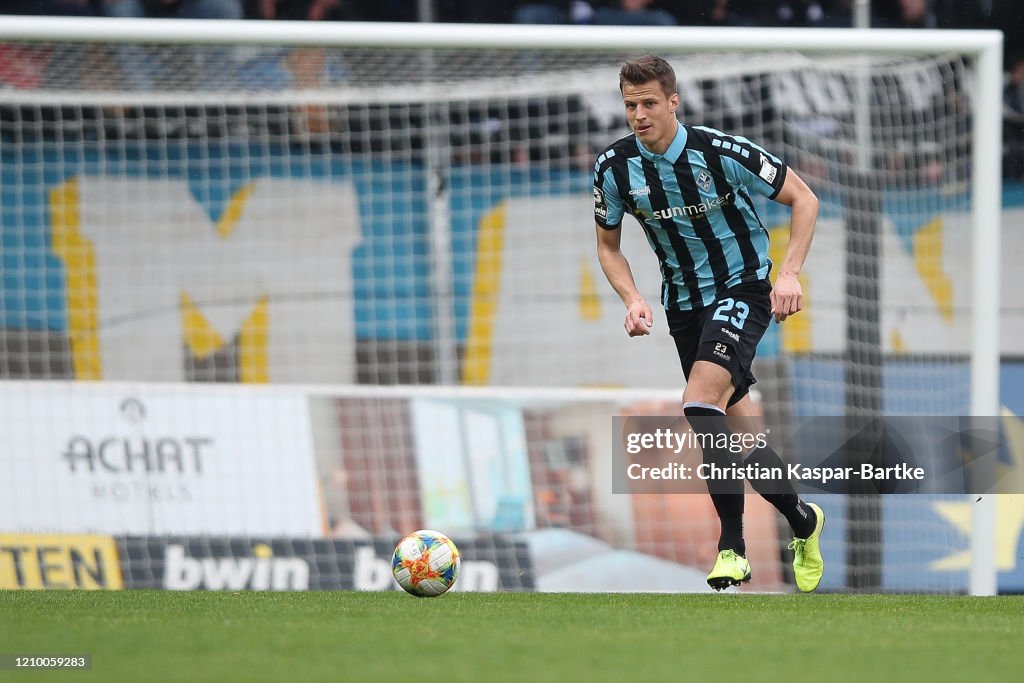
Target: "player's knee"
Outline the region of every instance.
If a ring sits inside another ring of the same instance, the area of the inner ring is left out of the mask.
[[[707,435],[716,436],[727,428],[725,411],[714,403],[697,401],[686,401],[683,407],[684,414],[693,431],[699,435]]]
[[[697,403],[712,404],[724,410],[729,399],[733,392],[732,376],[727,369],[707,361],[698,361],[694,365],[683,395],[683,403]]]
[[[727,400],[713,392],[705,390],[689,390],[688,384],[688,390],[684,392],[682,401],[684,405],[695,404],[712,405],[724,412],[726,409]]]
[[[724,409],[712,403],[693,401],[684,403],[683,411],[689,425],[700,441],[704,463],[710,463],[723,464],[727,458],[727,451],[717,446],[724,438],[728,439],[729,430]]]

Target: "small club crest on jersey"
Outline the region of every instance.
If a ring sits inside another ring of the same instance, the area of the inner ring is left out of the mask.
[[[702,190],[706,192],[710,191],[712,180],[712,176],[706,171],[702,169],[699,173],[697,179],[697,184]]]

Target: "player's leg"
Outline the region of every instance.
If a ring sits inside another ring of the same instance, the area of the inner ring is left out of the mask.
[[[729,430],[726,420],[725,404],[733,391],[731,374],[727,370],[710,362],[701,360],[694,363],[683,395],[683,411],[691,428],[698,436],[702,445],[703,463],[722,473],[735,464],[727,449],[714,446],[728,440]],[[746,554],[742,528],[743,502],[743,481],[738,479],[712,478],[708,480],[708,489],[722,525],[718,551],[732,550],[742,557]]]
[[[817,588],[823,574],[823,562],[820,552],[820,539],[825,519],[824,513],[818,505],[801,500],[792,484],[786,477],[781,480],[749,479],[751,486],[786,518],[793,532],[793,540],[789,546],[794,552],[794,576],[798,587],[804,592],[811,592]],[[742,463],[764,468],[778,468],[785,472],[785,463],[774,449],[767,445],[755,449],[744,456]],[[748,395],[728,408],[728,416],[740,418],[739,424],[749,428],[749,421],[757,417],[758,413]]]
[[[732,377],[729,371],[712,362],[696,360],[703,340],[705,323],[710,314],[708,310],[694,312],[668,312],[669,329],[675,341],[683,371],[687,381],[683,398],[684,412],[692,429],[707,443],[715,443],[717,436],[726,429],[724,409],[733,391]],[[718,590],[750,580],[750,567],[746,559],[742,525],[744,497],[742,480],[715,479],[708,482],[709,492],[719,518],[721,529],[716,562],[708,577],[708,584]],[[702,448],[704,463],[723,468],[730,466],[729,455],[725,449]]]
[[[738,430],[749,431],[756,414],[748,390],[757,381],[750,372],[757,345],[771,320],[769,286],[761,282],[737,286],[724,292],[702,321],[702,329],[684,399],[684,413],[712,417],[690,421],[700,424],[713,435],[733,433],[723,415],[739,418]],[[794,531],[794,540],[790,547],[795,551],[794,571],[798,587],[806,592],[816,589],[823,572],[819,543],[824,516],[818,506],[801,501],[789,481],[751,480],[751,485],[786,517]],[[742,539],[743,495],[741,483],[708,481],[722,524],[721,546],[736,548],[741,556],[746,552]],[[775,450],[765,445],[747,454],[743,463],[766,467],[785,467]],[[711,460],[719,464],[731,462],[731,453],[711,451]],[[688,413],[685,406],[688,402],[693,402]],[[705,449],[705,463],[710,456]]]
[[[811,592],[817,588],[823,574],[823,562],[820,552],[820,538],[825,518],[820,506],[801,500],[787,477],[780,480],[749,479],[751,486],[786,518],[793,531],[793,540],[789,546],[794,552],[794,576],[798,587],[804,592]],[[755,380],[749,375],[741,384],[742,397],[737,400],[734,393],[733,402],[727,409],[728,416],[739,420],[733,420],[734,431],[755,432],[752,422],[760,415],[748,393],[749,385]],[[752,465],[762,468],[778,468],[785,472],[785,463],[771,446],[766,445],[754,449],[743,457],[743,465]]]
[[[713,363],[703,360],[694,362],[683,398],[684,411],[690,426],[701,441],[704,464],[713,468],[711,478],[707,479],[708,491],[720,522],[720,535],[716,562],[707,577],[708,584],[717,591],[751,580],[751,569],[747,560],[743,532],[744,494],[742,477],[729,478],[720,475],[730,470],[735,463],[731,453],[720,445],[729,442],[730,432],[724,408],[734,389],[729,371]]]
[[[719,445],[728,442],[730,433],[724,408],[733,390],[731,375],[728,370],[707,361],[695,361],[691,369],[683,398],[684,414],[702,444],[703,462],[719,474],[729,471],[735,463],[728,449]],[[731,478],[714,476],[707,480],[708,491],[720,522],[720,536],[716,561],[707,578],[708,584],[717,591],[750,580],[751,570],[747,560],[743,530],[744,496],[742,477]]]
[[[738,285],[720,294],[715,303],[703,311],[701,318],[701,332],[684,398],[684,413],[703,443],[730,444],[732,433],[726,419],[726,409],[742,402],[755,378],[749,373],[756,347],[771,320],[770,284],[763,281]],[[715,588],[724,587],[720,569],[732,567],[737,575],[749,579],[749,565],[746,560],[742,526],[744,499],[742,477],[728,475],[740,458],[726,447],[704,448],[704,464],[716,466],[718,475],[708,479],[708,487],[721,523],[719,559],[707,580]],[[735,578],[727,572],[726,579]]]
[[[750,480],[751,487],[775,507],[788,521],[796,537],[807,538],[812,534],[816,525],[816,514],[810,506],[800,499],[788,477],[781,480]],[[754,465],[760,468],[777,468],[782,471],[786,472],[786,465],[776,451],[768,445],[754,449],[744,455],[742,463]],[[737,431],[754,432],[751,423],[759,414],[748,394],[727,409],[728,417],[740,418],[739,422],[732,423],[738,427]]]

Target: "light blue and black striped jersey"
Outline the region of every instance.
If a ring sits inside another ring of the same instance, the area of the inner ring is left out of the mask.
[[[766,279],[770,270],[768,234],[756,212],[751,196],[753,192],[774,199],[785,182],[788,167],[778,158],[744,137],[730,135],[711,128],[690,126],[680,123],[675,137],[664,155],[651,153],[632,134],[613,143],[597,158],[594,180],[595,220],[603,229],[618,229],[626,212],[637,218],[660,262],[663,279],[662,301],[667,310],[690,310],[712,305],[718,292],[741,283]]]

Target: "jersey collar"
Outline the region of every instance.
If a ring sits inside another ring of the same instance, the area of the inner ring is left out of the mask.
[[[673,164],[677,161],[682,154],[687,141],[687,133],[685,128],[682,123],[678,123],[677,132],[673,140],[664,154],[656,154],[647,149],[637,137],[636,144],[641,154],[645,157],[652,160],[664,159]]]

